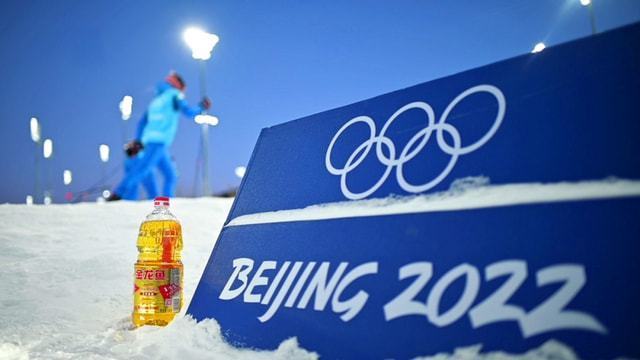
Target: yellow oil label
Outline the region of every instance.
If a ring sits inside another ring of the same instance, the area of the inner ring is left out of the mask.
[[[147,265],[143,265],[135,264],[134,293],[134,311],[143,314],[170,313],[180,313],[182,302],[182,265],[175,267]]]
[[[134,298],[133,321],[136,326],[147,325],[167,325],[181,309],[183,302],[183,266],[180,260],[182,247],[182,236],[180,223],[174,220],[154,220],[143,222],[140,228],[137,243],[139,253],[137,262],[134,267]]]

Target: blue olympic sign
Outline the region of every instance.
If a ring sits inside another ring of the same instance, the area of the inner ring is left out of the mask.
[[[263,130],[232,208],[187,311],[196,319],[216,318],[229,342],[241,346],[273,350],[286,338],[297,337],[301,346],[328,358],[404,358],[452,353],[459,348],[480,343],[482,352],[535,353],[556,357],[572,353],[584,358],[640,357],[640,281],[640,241],[640,123],[636,104],[640,96],[640,25],[636,24],[404,89]]]

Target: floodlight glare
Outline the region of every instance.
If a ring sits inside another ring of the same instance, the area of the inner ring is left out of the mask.
[[[47,159],[51,157],[53,153],[53,143],[51,139],[45,139],[43,145],[43,154],[44,158],[48,158]]]
[[[106,163],[109,159],[109,150],[110,152],[109,146],[105,144],[101,144],[99,147],[99,152],[101,161]]]
[[[126,121],[130,118],[132,111],[132,107],[133,99],[130,95],[125,95],[119,104],[119,108],[121,112],[122,116],[122,120]]]
[[[64,170],[63,175],[63,179],[64,185],[68,185],[71,184],[72,180],[72,174],[70,170]]]
[[[37,118],[33,117],[32,117],[30,121],[30,132],[32,140],[37,143],[41,140],[40,134],[40,128],[39,123]]]
[[[192,52],[192,58],[200,60],[207,60],[211,57],[211,53],[214,47],[218,43],[219,39],[217,35],[208,33],[200,29],[194,27],[190,27],[183,32],[183,38],[191,50]]]
[[[235,175],[239,178],[243,178],[246,172],[246,167],[242,166],[237,166],[235,170]]]
[[[542,51],[546,48],[546,45],[544,43],[540,42],[536,44],[532,50],[531,53],[538,53]]]
[[[214,126],[218,125],[219,121],[219,120],[216,116],[205,114],[195,115],[194,121],[198,124],[207,124],[213,126]]]
[[[591,4],[591,0],[580,0],[581,5],[585,6],[589,6]]]

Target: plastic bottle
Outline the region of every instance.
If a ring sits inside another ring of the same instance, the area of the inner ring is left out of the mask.
[[[169,197],[157,197],[154,201],[154,209],[141,224],[137,241],[138,259],[134,267],[134,307],[132,317],[132,321],[135,326],[152,325],[164,326],[170,323],[183,306],[183,265],[181,261],[181,251],[183,247],[181,228],[179,221],[169,210]]]

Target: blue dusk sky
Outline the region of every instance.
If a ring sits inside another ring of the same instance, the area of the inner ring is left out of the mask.
[[[105,185],[110,188],[122,177],[123,124],[128,138],[133,138],[135,125],[154,94],[154,87],[172,69],[182,74],[187,83],[187,100],[194,105],[199,100],[198,67],[182,38],[183,29],[194,24],[221,37],[206,65],[208,94],[213,101],[212,113],[220,118],[220,124],[210,130],[210,160],[211,188],[217,193],[239,185],[234,168],[247,164],[259,132],[263,128],[529,52],[537,42],[552,45],[591,35],[588,9],[577,0],[331,1],[13,1],[5,1],[0,16],[0,78],[2,82],[0,102],[0,163],[2,170],[0,202],[22,203],[35,192],[36,157],[40,167],[43,188],[50,188],[55,203],[65,202],[66,192],[78,193],[99,183],[104,173],[110,176]],[[195,168],[201,131],[193,121],[183,117],[172,151],[180,174],[177,196],[193,196]],[[594,0],[593,8],[598,32],[640,21],[640,0]],[[41,121],[43,137],[54,141],[54,156],[44,161],[41,150],[30,140],[29,121],[34,115]],[[121,120],[118,105],[124,94],[133,96],[133,115],[127,123]],[[113,151],[105,167],[99,160],[98,145],[107,143]],[[63,170],[72,170],[73,182],[68,186],[63,185]],[[93,202],[98,194],[86,198]]]

